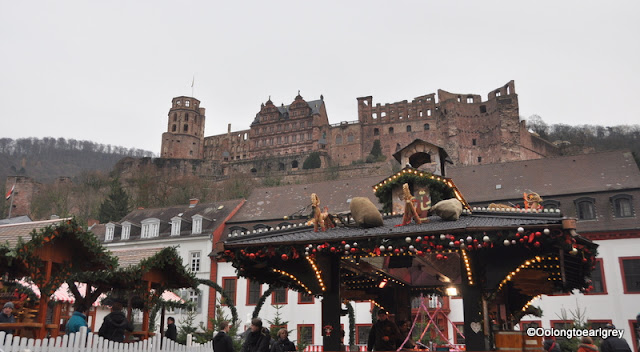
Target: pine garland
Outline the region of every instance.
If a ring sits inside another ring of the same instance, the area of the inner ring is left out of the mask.
[[[265,302],[268,296],[270,296],[273,291],[274,290],[272,286],[268,286],[270,287],[263,293],[254,309],[252,316],[252,318],[257,318],[261,309]]]
[[[352,351],[356,351],[355,326],[356,322],[355,321],[355,314],[354,309],[351,303],[352,302],[346,302],[346,306],[348,311],[349,327],[349,350]]]

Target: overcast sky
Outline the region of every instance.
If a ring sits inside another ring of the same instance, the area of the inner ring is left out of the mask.
[[[194,95],[206,109],[206,136],[225,133],[229,122],[234,130],[247,128],[269,95],[275,104],[290,104],[299,90],[306,100],[315,100],[323,93],[331,123],[357,119],[356,97],[372,95],[375,104],[407,100],[442,89],[450,92],[481,94],[485,100],[489,91],[515,79],[522,117],[538,114],[548,123],[617,125],[640,123],[640,1],[630,1],[494,1],[254,1],[28,1],[0,0],[0,137],[65,137],[139,148],[159,153],[162,133],[166,131],[167,117],[172,97],[192,94],[191,83],[195,75]]]

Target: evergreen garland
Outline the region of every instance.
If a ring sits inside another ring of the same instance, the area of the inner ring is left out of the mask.
[[[252,316],[252,318],[257,318],[262,307],[266,300],[268,296],[270,296],[273,291],[273,287],[269,285],[269,288],[263,293],[254,309]]]
[[[215,282],[205,279],[198,279],[198,283],[213,287],[216,292],[220,293],[226,305],[230,308],[232,315],[232,325],[236,325],[238,321],[238,315],[237,310],[232,300],[223,289],[222,287]]]
[[[355,314],[354,309],[351,303],[352,302],[346,302],[346,306],[348,311],[349,327],[349,350],[352,351],[356,351],[355,326],[356,322],[355,321]]]
[[[383,204],[383,212],[391,212],[392,208],[392,190],[396,187],[402,187],[403,183],[414,184],[421,186],[425,186],[429,189],[429,193],[432,204],[436,204],[437,202],[455,197],[454,190],[444,182],[431,177],[434,175],[426,172],[420,172],[420,174],[416,174],[408,172],[402,172],[401,175],[393,176],[376,189],[375,194],[381,204]],[[413,169],[404,169],[407,170],[415,170]]]

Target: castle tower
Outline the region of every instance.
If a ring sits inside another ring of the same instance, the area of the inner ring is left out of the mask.
[[[180,96],[173,99],[171,108],[168,114],[167,132],[162,134],[161,158],[184,159],[203,159],[205,115],[205,109],[200,107],[200,101],[192,97]]]

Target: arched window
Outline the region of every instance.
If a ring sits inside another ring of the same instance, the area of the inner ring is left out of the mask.
[[[298,169],[298,162],[299,161],[296,160],[292,161],[292,165],[291,163],[292,168],[296,169],[297,167]]]
[[[338,145],[342,144],[342,136],[339,134],[336,136],[335,143]]]
[[[177,126],[175,125],[176,124],[172,125],[172,132],[175,132],[177,130]]]
[[[388,132],[390,134],[394,134],[394,129],[393,127],[389,127]]]
[[[634,215],[632,199],[631,195],[624,194],[620,194],[612,197],[611,198],[614,216],[617,218],[624,217],[633,217]]]
[[[184,132],[188,132],[188,124],[184,124],[183,129]]]
[[[427,122],[423,127],[424,131],[426,131],[430,130],[430,126]]]
[[[285,164],[283,163],[279,163],[278,167],[279,171],[284,171],[285,169]]]
[[[379,136],[380,133],[378,128],[374,128],[374,136]]]
[[[576,206],[576,210],[577,216],[579,220],[596,220],[595,203],[595,199],[588,197],[583,197],[575,200],[574,202]]]
[[[411,125],[407,125],[406,128],[406,132],[412,132],[412,128]]]
[[[552,210],[559,209],[560,207],[560,202],[555,200],[544,200],[542,203],[543,208],[546,209]]]

